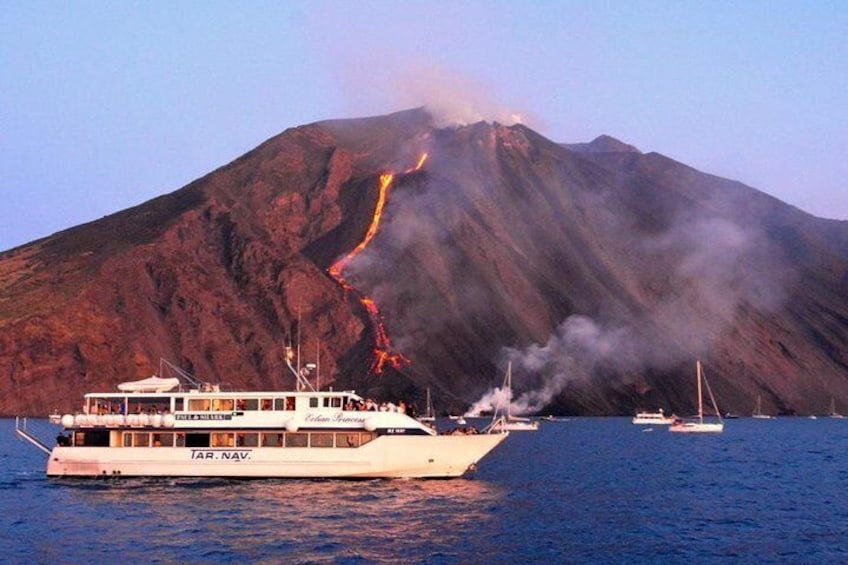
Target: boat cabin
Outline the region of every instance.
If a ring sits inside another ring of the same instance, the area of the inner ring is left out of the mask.
[[[208,393],[192,390],[187,392],[161,394],[131,393],[91,393],[86,395],[82,410],[83,414],[96,415],[105,415],[204,413],[274,411],[294,411],[311,410],[324,408],[338,410],[345,409],[352,410],[354,405],[361,399],[351,391],[335,392],[287,393],[226,393],[216,392]]]
[[[224,392],[208,389],[164,393],[136,392],[86,394],[81,415],[69,416],[74,422],[62,422],[75,429],[68,435],[56,439],[62,445],[81,447],[182,447],[212,449],[219,448],[290,447],[329,448],[354,448],[366,444],[377,436],[376,432],[363,429],[366,416],[360,411],[345,417],[344,411],[355,411],[363,402],[353,391],[271,392],[250,393],[240,392]],[[291,416],[297,413],[307,413],[306,422],[293,426]]]

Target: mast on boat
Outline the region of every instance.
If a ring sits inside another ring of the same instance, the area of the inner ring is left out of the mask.
[[[702,371],[700,359],[696,361],[697,381],[698,403],[698,414],[699,422],[703,423],[703,410],[702,387]]]
[[[308,390],[313,392],[317,390],[312,385],[307,378],[312,371],[316,369],[316,365],[312,363],[307,363],[302,369],[297,369],[293,366],[292,362],[295,355],[291,347],[288,345],[285,349],[285,358],[286,364],[290,371],[294,376],[296,380],[296,390],[301,391]],[[298,367],[300,364],[298,360]]]
[[[507,421],[511,420],[511,404],[512,398],[511,377],[512,379],[511,370],[511,361],[509,361],[505,380],[504,389],[508,391],[506,402],[507,402],[506,413]]]
[[[702,383],[701,385],[702,380],[707,389],[714,412],[720,422],[724,422],[719,411],[715,398],[708,381],[705,376],[702,367],[701,363],[698,359],[696,363],[698,374],[698,386],[699,408],[699,418],[703,423]]]

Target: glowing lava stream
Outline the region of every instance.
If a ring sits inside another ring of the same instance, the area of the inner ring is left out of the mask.
[[[360,293],[349,283],[344,279],[342,272],[346,265],[351,261],[369,245],[378,230],[391,185],[394,179],[394,173],[385,173],[380,176],[379,194],[371,222],[364,238],[355,248],[328,269],[328,273],[347,291],[357,293],[360,302],[366,309],[375,331],[375,359],[370,369],[376,374],[381,374],[386,364],[390,363],[395,369],[399,369],[409,364],[409,360],[401,354],[391,352],[391,345],[378,306],[372,298]],[[426,160],[428,155],[424,152],[415,167],[406,171],[408,173],[420,169]]]

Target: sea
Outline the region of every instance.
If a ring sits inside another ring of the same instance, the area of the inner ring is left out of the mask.
[[[786,418],[767,420],[741,418],[727,421],[724,434],[672,434],[663,426],[635,426],[626,418],[576,418],[542,422],[537,432],[515,432],[483,461],[473,478],[446,480],[226,480],[160,479],[58,480],[45,478],[45,454],[15,437],[13,420],[0,420],[0,563],[100,564],[161,563],[467,564],[598,563],[848,563],[848,419]],[[47,440],[56,436],[57,428],[41,420],[30,420],[29,429]]]

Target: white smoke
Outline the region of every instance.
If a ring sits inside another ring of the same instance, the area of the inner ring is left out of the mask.
[[[733,323],[740,307],[748,305],[755,309],[768,312],[782,305],[785,295],[783,289],[789,271],[761,234],[725,219],[711,218],[700,220],[684,218],[658,237],[643,239],[634,251],[648,259],[648,264],[657,264],[651,257],[672,256],[676,266],[663,275],[669,280],[659,301],[642,316],[603,323],[581,315],[572,315],[562,323],[544,345],[534,344],[522,349],[504,348],[502,358],[512,363],[514,388],[524,388],[524,392],[516,399],[500,388],[489,389],[470,409],[469,414],[478,414],[509,402],[513,414],[539,412],[569,385],[595,378],[601,368],[608,372],[640,372],[650,368],[661,369],[690,360],[693,355],[704,355]]]
[[[342,60],[352,62],[338,73],[345,96],[356,109],[351,112],[358,114],[370,112],[384,114],[389,107],[398,110],[423,107],[433,116],[434,126],[439,128],[464,126],[482,121],[495,122],[508,126],[521,123],[538,129],[541,124],[537,116],[520,111],[513,106],[499,102],[494,94],[495,89],[480,79],[474,79],[436,63],[381,53],[377,59],[374,55],[345,56]],[[370,68],[363,78],[361,69],[365,67]]]
[[[405,69],[400,75],[398,84],[394,91],[400,104],[407,106],[424,106],[433,117],[435,127],[459,127],[483,121],[498,122],[507,126],[525,122],[521,112],[501,105],[493,99],[492,90],[482,83],[449,71],[436,65],[422,65],[412,69]]]
[[[633,337],[627,328],[604,328],[587,316],[574,315],[566,319],[544,345],[533,344],[524,349],[504,348],[503,357],[513,365],[513,382],[521,384],[530,375],[545,375],[537,386],[513,399],[513,391],[497,387],[489,390],[469,409],[468,416],[474,416],[500,408],[502,412],[509,402],[511,414],[517,415],[540,412],[569,382],[590,378],[593,370],[599,363],[613,361],[620,357],[629,358]]]

